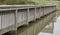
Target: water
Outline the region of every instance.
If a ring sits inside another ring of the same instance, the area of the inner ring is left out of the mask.
[[[42,33],[38,34],[39,35],[54,35],[51,33],[40,32]]]
[[[57,17],[53,18],[53,20],[49,22],[49,24],[45,26],[41,32],[37,34],[40,35],[53,35],[54,31],[54,25],[55,27],[54,23],[56,19],[56,18]]]
[[[60,35],[60,16],[58,16],[56,20],[56,22],[54,22],[54,35]]]
[[[50,22],[50,24],[45,27],[42,31],[43,32],[38,33],[38,35],[60,35],[60,16],[56,17],[58,16],[56,16],[54,21]],[[48,29],[47,31],[45,30]],[[51,32],[52,30],[52,34]]]

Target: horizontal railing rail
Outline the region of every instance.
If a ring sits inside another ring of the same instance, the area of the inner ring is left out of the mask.
[[[55,6],[57,5],[52,5],[46,6],[34,5],[0,5],[0,9],[4,9],[15,8],[20,8],[25,7],[23,8],[28,7],[48,7],[51,6],[49,7]]]

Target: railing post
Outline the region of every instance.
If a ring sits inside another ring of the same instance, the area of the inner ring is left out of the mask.
[[[57,10],[56,7],[55,5],[55,10]]]
[[[36,6],[35,8],[35,20],[36,18]]]
[[[17,29],[17,23],[16,25],[17,21],[17,17],[18,9],[16,9],[16,18],[15,16],[16,20],[15,19],[16,23],[15,21],[16,31]]]
[[[16,8],[15,13],[15,22],[14,27],[15,25],[15,30],[14,30],[17,35],[17,14],[18,10]]]
[[[1,28],[0,35],[2,35],[2,10],[1,13]]]
[[[29,25],[28,21],[29,23],[29,8],[27,8],[26,17],[27,21],[26,19],[27,23],[27,27]]]
[[[44,15],[44,6],[43,8],[43,17]]]
[[[40,10],[41,8],[39,6],[39,17],[41,17],[41,11]]]

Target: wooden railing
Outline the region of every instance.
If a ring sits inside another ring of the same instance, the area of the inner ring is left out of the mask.
[[[36,20],[37,19],[45,15],[49,15],[48,14],[53,12],[56,11],[56,5],[46,6],[34,5],[8,5],[2,6],[1,4],[0,9],[0,31],[1,33],[0,34],[6,33],[6,32],[14,30],[17,30],[17,27],[24,25],[28,25],[30,21]]]

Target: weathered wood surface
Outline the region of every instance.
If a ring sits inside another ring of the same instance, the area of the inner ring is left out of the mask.
[[[21,27],[20,26],[29,24],[29,22],[36,19],[41,17],[42,16],[46,15],[56,10],[56,6],[55,5],[49,6],[38,6],[40,5],[33,6],[35,5],[29,6],[30,5],[26,6],[16,6],[14,7],[13,5],[11,9],[11,6],[6,6],[7,8],[6,9],[2,6],[0,10],[0,33],[2,30],[2,34],[13,30],[17,29],[17,27]]]

